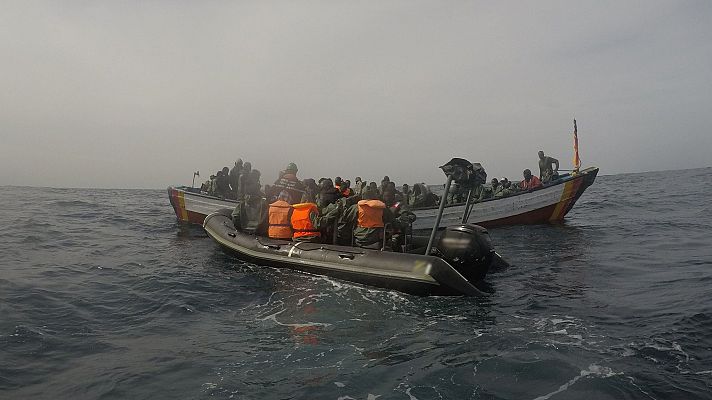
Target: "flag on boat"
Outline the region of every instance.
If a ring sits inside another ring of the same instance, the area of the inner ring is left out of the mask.
[[[574,170],[577,171],[580,169],[581,161],[579,155],[578,145],[577,126],[575,118],[574,120],[574,129],[573,133],[574,141],[574,156],[573,158]]]

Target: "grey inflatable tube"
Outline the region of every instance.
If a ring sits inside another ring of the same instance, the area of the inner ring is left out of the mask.
[[[209,236],[227,251],[235,254],[241,259],[261,265],[283,268],[289,268],[315,274],[324,275],[353,282],[419,295],[452,295],[483,296],[487,295],[466,279],[446,261],[438,257],[373,250],[351,247],[271,239],[242,233],[235,229],[228,211],[222,210],[207,216],[204,221],[204,227]]]

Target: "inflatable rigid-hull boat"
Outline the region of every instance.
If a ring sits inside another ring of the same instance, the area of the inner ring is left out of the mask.
[[[362,248],[272,239],[248,234],[236,230],[228,213],[221,210],[206,217],[203,225],[208,235],[227,251],[235,254],[241,259],[261,265],[292,269],[320,275],[325,275],[348,281],[419,295],[458,295],[479,296],[485,294],[444,259],[433,256],[372,250]]]

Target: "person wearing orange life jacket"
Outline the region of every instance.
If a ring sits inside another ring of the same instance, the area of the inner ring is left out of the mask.
[[[277,200],[269,205],[268,218],[268,238],[291,240],[293,235],[293,231],[291,223],[291,219],[293,210],[289,200],[289,194],[285,191],[281,191]]]
[[[393,219],[393,213],[387,208],[385,203],[378,199],[379,195],[378,191],[369,190],[364,194],[363,199],[348,209],[344,215],[344,220],[351,221],[355,224],[353,235],[355,246],[376,249],[381,249],[384,233],[385,224],[390,223]]]
[[[541,180],[537,177],[532,175],[531,171],[528,168],[523,171],[524,180],[521,181],[520,186],[521,190],[526,190],[535,189],[542,186]]]
[[[296,241],[321,242],[321,231],[326,227],[332,225],[340,213],[341,207],[336,204],[324,210],[324,214],[320,215],[318,207],[315,203],[299,203],[292,205],[291,225],[293,230],[292,240]]]

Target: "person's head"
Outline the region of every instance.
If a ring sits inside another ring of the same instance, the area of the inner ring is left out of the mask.
[[[511,184],[511,182],[507,180],[503,180],[502,182],[502,186],[505,188],[510,188]]]
[[[225,166],[226,167],[223,167],[222,171],[225,175],[229,174],[229,167]]]
[[[249,162],[245,162],[243,165],[243,172],[246,173],[250,173],[252,168],[251,163]]]
[[[296,163],[290,162],[285,169],[286,174],[287,173],[296,174],[298,171],[297,165],[295,164]]]
[[[307,188],[312,190],[318,186],[313,178],[306,178],[308,179],[304,179],[303,183]]]
[[[240,158],[238,158],[235,162],[235,164],[234,165],[239,168],[241,168],[243,165],[243,160]]]
[[[357,184],[361,182],[362,182],[362,178],[358,176],[355,179],[355,183]]]
[[[223,176],[224,174],[222,170],[218,171],[217,170],[216,177],[218,177]]]
[[[493,187],[497,187],[499,184],[499,180],[497,178],[493,178],[491,181],[492,188]]]
[[[369,189],[365,192],[364,193],[362,197],[366,200],[371,200],[378,199],[379,195],[377,190],[374,190],[369,187]]]
[[[523,172],[524,180],[528,182],[529,181],[531,180],[532,176],[532,174],[530,170],[529,169],[525,169]]]
[[[324,178],[321,182],[321,189],[324,190],[333,190],[334,186],[334,185],[331,179],[329,178]]]
[[[289,203],[290,201],[291,203],[291,198],[290,194],[286,191],[281,191],[278,196],[277,200],[281,200]]]
[[[409,185],[407,184],[403,184],[402,187],[402,191],[404,194],[409,193]]]
[[[377,186],[375,182],[370,182],[368,186],[368,190],[378,190]]]
[[[351,183],[350,180],[346,180],[342,182],[341,188],[343,189],[347,189],[349,188]]]
[[[383,181],[382,179],[382,183],[389,182],[390,182],[390,178],[388,176],[384,176]]]
[[[334,182],[335,185],[339,185],[340,186],[343,182],[341,177],[340,176],[336,176],[338,177],[335,177]]]
[[[538,155],[540,159],[544,159],[545,156],[543,151],[540,150],[538,153]]]

